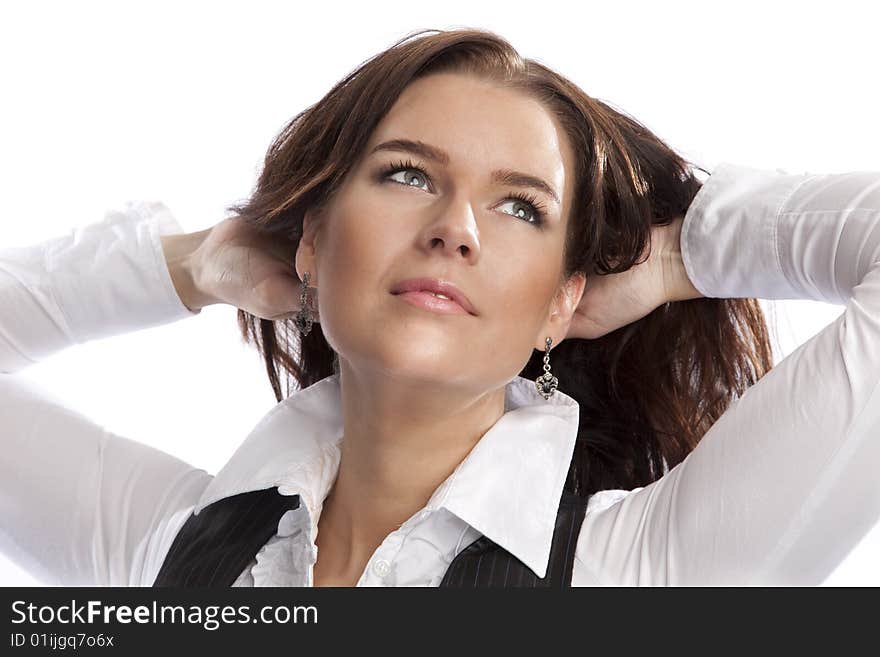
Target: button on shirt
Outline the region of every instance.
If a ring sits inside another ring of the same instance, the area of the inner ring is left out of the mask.
[[[685,215],[680,241],[685,268],[695,287],[706,297],[812,299],[846,306],[842,315],[780,362],[727,409],[686,459],[647,487],[598,491],[591,497],[577,543],[572,585],[805,585],[821,583],[878,520],[880,506],[880,173],[792,174],[721,163],[707,179]],[[181,232],[180,225],[160,202],[131,202],[94,223],[31,247],[0,249],[0,551],[49,585],[152,585],[176,534],[192,511],[237,493],[275,486],[284,494],[300,494],[302,504],[281,517],[277,531],[235,581],[237,586],[312,586],[317,522],[339,466],[342,423],[338,375],[330,376],[276,404],[262,419],[216,476],[154,448],[111,434],[14,373],[70,345],[199,315],[183,306],[174,289],[162,253],[159,235]],[[555,518],[578,430],[578,403],[560,391],[545,402],[530,380],[517,377],[507,384],[505,412],[420,510],[383,540],[360,575],[359,586],[437,586],[455,555],[483,534],[505,548],[540,576],[545,576]]]

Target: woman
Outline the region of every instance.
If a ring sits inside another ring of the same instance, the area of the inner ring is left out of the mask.
[[[0,392],[5,455],[0,471],[4,553],[44,579],[61,584],[486,586],[816,584],[834,568],[880,516],[880,399],[873,394],[880,375],[880,174],[792,175],[721,164],[702,186],[688,164],[642,125],[601,103],[487,31],[457,30],[412,34],[361,66],[289,123],[271,146],[253,196],[212,229],[185,235],[161,203],[134,203],[67,238],[1,254],[0,367],[9,374],[69,344],[191,316],[212,302],[234,304],[244,336],[260,349],[278,402],[215,477],[151,448],[114,436],[42,397],[14,377],[4,375]],[[843,315],[773,368],[765,322],[756,299],[812,298],[847,305]],[[74,283],[74,268],[98,252],[100,264]],[[286,396],[281,392],[279,369],[288,374]]]

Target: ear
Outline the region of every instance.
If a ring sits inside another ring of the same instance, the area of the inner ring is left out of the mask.
[[[546,338],[550,337],[552,341],[551,349],[559,344],[566,336],[575,313],[585,291],[586,277],[582,272],[575,272],[561,287],[557,293],[551,306],[549,317],[544,324],[538,337],[539,343],[535,348],[543,352],[546,348]]]
[[[309,287],[317,287],[317,272],[316,261],[317,241],[321,217],[318,210],[310,207],[304,214],[303,223],[303,232],[298,245],[295,257],[295,265],[298,278],[302,280],[306,271],[310,272],[310,280]]]

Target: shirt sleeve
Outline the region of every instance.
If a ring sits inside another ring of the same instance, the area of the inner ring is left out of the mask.
[[[0,461],[0,553],[44,584],[59,586],[98,585],[129,586],[150,585],[171,542],[210,481],[211,475],[155,448],[115,435],[75,411],[64,407],[44,391],[17,375],[0,375],[0,445],[4,457]]]
[[[0,249],[0,372],[11,374],[74,344],[166,323],[200,314],[201,310],[192,311],[183,304],[175,289],[163,255],[159,236],[183,232],[180,225],[165,205],[159,202],[131,201],[124,208],[107,212],[103,220],[73,229],[67,234],[28,247]]]
[[[595,582],[607,585],[819,585],[880,518],[880,172],[860,172],[829,175],[762,170],[722,163],[706,181],[687,211],[680,236],[684,266],[695,287],[707,297],[819,300],[846,306],[838,318],[783,359],[729,407],[684,460],[652,484],[629,491],[610,491],[587,513],[579,539],[576,558]]]
[[[0,250],[0,372],[0,530],[0,552],[47,585],[136,585],[149,583],[170,543],[212,476],[156,449],[115,435],[69,408],[35,384],[15,372],[73,344],[197,315],[183,305],[176,293],[165,265],[159,235],[182,231],[163,205],[156,203],[129,203],[124,210],[109,212],[103,221],[73,230],[70,234],[29,247]]]

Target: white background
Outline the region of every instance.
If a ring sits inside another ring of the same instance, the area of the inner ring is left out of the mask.
[[[356,65],[415,29],[469,26],[490,29],[509,39],[520,52],[560,71],[589,93],[636,117],[687,158],[710,170],[721,161],[799,172],[880,171],[880,151],[877,25],[865,2],[804,3],[564,2],[459,2],[305,3],[53,2],[4,3],[0,12],[0,131],[0,246],[23,246],[101,219],[105,211],[130,199],[165,201],[188,233],[208,227],[225,217],[224,207],[249,195],[269,140],[291,116],[317,100]],[[60,353],[22,373],[116,433],[153,445],[214,473],[275,401],[257,353],[240,342],[234,307],[209,306],[198,317],[87,344]],[[777,361],[838,316],[844,308],[808,301],[763,302],[775,324]],[[825,585],[880,585],[880,529],[874,529],[827,581]],[[0,586],[37,583],[0,557]]]

